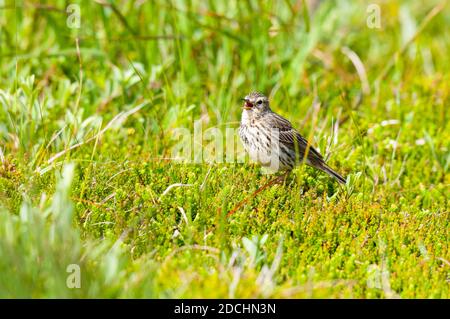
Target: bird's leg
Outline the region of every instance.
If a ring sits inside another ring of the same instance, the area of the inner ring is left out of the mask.
[[[281,175],[279,175],[276,179],[277,183],[284,184],[285,184],[288,176],[290,172],[291,171],[286,171]]]

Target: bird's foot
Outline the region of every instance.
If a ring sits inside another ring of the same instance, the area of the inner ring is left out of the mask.
[[[275,183],[281,184],[285,184],[287,180],[288,174],[289,176],[289,171],[284,172],[282,175],[277,176],[276,179]]]

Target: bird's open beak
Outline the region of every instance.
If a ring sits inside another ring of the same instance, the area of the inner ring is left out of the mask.
[[[245,103],[243,107],[244,109],[248,110],[252,108],[253,106],[253,105],[248,99],[244,98],[241,100],[245,101]]]

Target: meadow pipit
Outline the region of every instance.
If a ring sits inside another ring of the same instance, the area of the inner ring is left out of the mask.
[[[252,92],[244,98],[244,104],[239,134],[245,148],[251,159],[259,163],[263,166],[275,171],[291,171],[298,163],[303,162],[328,174],[333,177],[339,182],[345,184],[346,180],[326,164],[321,154],[313,147],[294,129],[289,121],[271,110],[268,98],[262,94],[257,92]]]

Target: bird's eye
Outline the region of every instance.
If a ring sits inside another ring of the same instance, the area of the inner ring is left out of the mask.
[[[257,103],[257,105],[261,105],[262,104],[262,100],[258,100]]]

